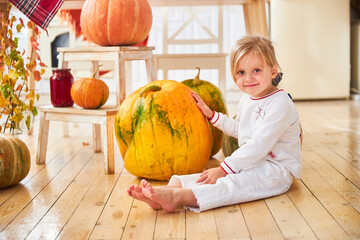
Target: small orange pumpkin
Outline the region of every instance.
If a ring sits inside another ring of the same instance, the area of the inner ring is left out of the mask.
[[[99,79],[96,79],[95,76],[98,70],[101,65],[99,65],[95,73],[93,74],[92,78],[82,78],[74,82],[71,88],[71,96],[75,104],[83,108],[88,109],[94,109],[99,108],[105,104],[108,99],[109,95],[109,89],[106,83]]]

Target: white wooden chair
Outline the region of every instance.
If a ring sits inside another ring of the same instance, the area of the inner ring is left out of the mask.
[[[66,130],[68,122],[81,123],[89,123],[93,125],[93,144],[94,152],[99,152],[102,150],[101,133],[101,127],[106,135],[103,148],[105,160],[105,171],[108,175],[114,173],[114,132],[113,128],[115,115],[119,106],[124,100],[126,96],[125,61],[130,61],[141,60],[145,61],[147,72],[148,82],[155,81],[155,71],[153,53],[154,47],[85,47],[81,48],[58,48],[60,55],[59,68],[67,68],[69,63],[73,61],[82,62],[91,62],[91,73],[99,66],[99,61],[114,61],[114,77],[116,84],[116,102],[112,105],[106,105],[98,109],[84,109],[77,107],[59,107],[47,106],[39,107],[40,113],[40,122],[37,153],[36,160],[37,164],[42,164],[46,162],[46,155],[48,134],[50,121],[61,121],[65,123],[64,126]],[[99,78],[98,73],[95,77]]]
[[[223,29],[222,25],[223,14],[223,10],[222,6],[218,6],[218,33],[215,34],[198,18],[199,8],[183,8],[189,14],[189,19],[181,24],[174,32],[171,36],[168,36],[169,32],[169,26],[168,7],[163,7],[163,54],[155,54],[155,64],[157,70],[163,70],[163,79],[168,79],[168,74],[169,70],[183,70],[187,69],[195,70],[196,66],[202,69],[214,69],[218,71],[218,85],[225,98],[226,95],[226,58],[227,54],[223,53]],[[179,54],[169,52],[169,45],[188,45],[191,44],[216,44],[218,48],[218,52],[214,53],[191,53],[185,54],[183,53]],[[179,35],[183,32],[186,27],[192,22],[196,22],[208,36],[208,38],[202,39],[178,39]]]

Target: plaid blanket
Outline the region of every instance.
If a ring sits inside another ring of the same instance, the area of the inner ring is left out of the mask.
[[[9,0],[11,3],[23,13],[32,21],[39,26],[44,29],[46,29],[50,22],[56,14],[59,9],[63,3],[65,1],[63,0]]]

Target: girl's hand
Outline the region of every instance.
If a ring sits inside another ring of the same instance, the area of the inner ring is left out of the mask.
[[[213,111],[205,104],[201,98],[197,93],[193,92],[192,95],[195,100],[197,103],[198,108],[199,108],[207,119],[211,119],[213,115]]]
[[[226,173],[220,168],[222,167],[218,167],[216,168],[212,168],[205,171],[201,174],[199,179],[196,180],[196,183],[207,184],[215,184],[217,180],[218,179],[226,176]]]

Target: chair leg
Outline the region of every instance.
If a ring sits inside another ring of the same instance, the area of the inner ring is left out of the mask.
[[[147,75],[148,81],[149,83],[156,80],[156,71],[154,59],[152,53],[150,58],[149,56],[149,59],[145,60],[146,67],[147,71]]]
[[[68,122],[64,122],[62,123],[63,127],[63,137],[69,137],[69,123]]]
[[[104,138],[105,143],[104,144],[104,151],[105,169],[105,173],[108,174],[112,174],[115,172],[114,165],[114,117],[116,116],[112,115],[114,116],[107,116],[106,124],[104,127],[104,131],[106,134],[106,138]]]
[[[48,138],[49,127],[50,121],[48,120],[46,120],[46,114],[45,112],[41,112],[40,117],[40,124],[39,129],[38,142],[36,158],[36,163],[39,164],[44,164],[46,159],[46,157]]]
[[[126,86],[125,67],[125,62],[123,58],[120,55],[115,59],[114,72],[115,79],[118,79],[118,82],[116,82],[116,105],[119,106],[120,106],[123,101],[125,100],[126,96]]]
[[[99,124],[93,124],[93,149],[95,153],[100,152],[101,152],[102,148],[101,143],[101,125]]]

